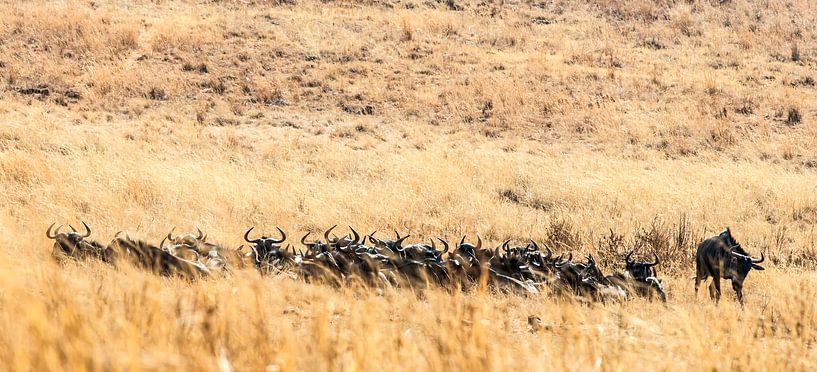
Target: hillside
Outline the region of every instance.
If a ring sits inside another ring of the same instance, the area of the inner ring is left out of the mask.
[[[807,1],[724,1],[620,0],[497,2],[458,1],[70,1],[0,2],[0,158],[0,364],[15,370],[40,369],[367,370],[540,368],[618,370],[638,364],[663,369],[814,369],[817,358],[812,347],[817,316],[813,310],[817,192],[817,5]],[[479,233],[492,247],[506,239],[547,241],[561,252],[594,253],[607,273],[621,268],[621,255],[635,247],[643,257],[657,251],[670,297],[669,306],[638,300],[620,304],[597,304],[478,291],[466,292],[340,289],[247,271],[220,280],[186,283],[126,268],[116,270],[97,262],[54,263],[45,230],[52,222],[77,225],[81,219],[93,226],[93,238],[106,244],[118,230],[157,244],[172,226],[189,232],[199,225],[218,243],[237,248],[249,226],[268,232],[281,225],[294,245],[302,234],[349,223],[362,231],[403,231],[419,242],[438,236],[453,240]],[[766,254],[767,270],[749,275],[745,310],[733,302],[729,283],[719,307],[691,291],[696,244],[729,226],[752,255]],[[539,315],[547,326],[536,334],[527,331],[527,316]]]

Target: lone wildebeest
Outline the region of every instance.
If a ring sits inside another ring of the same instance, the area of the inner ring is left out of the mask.
[[[705,240],[699,245],[696,255],[696,268],[695,289],[696,295],[701,282],[709,277],[714,278],[709,287],[710,297],[717,302],[720,298],[721,291],[720,286],[720,279],[730,279],[738,300],[743,306],[742,286],[745,279],[751,269],[764,270],[759,264],[766,259],[761,251],[761,259],[752,258],[734,239],[729,228],[717,236]]]

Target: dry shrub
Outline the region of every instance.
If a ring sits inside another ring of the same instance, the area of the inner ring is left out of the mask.
[[[249,95],[253,102],[271,105],[271,104],[278,105],[282,105],[286,104],[284,97],[283,92],[278,83],[264,79],[259,79],[251,85],[245,86],[245,93]]]
[[[456,23],[453,17],[440,17],[428,22],[428,26],[430,31],[441,36],[445,38],[450,38],[458,35],[461,26]]]
[[[791,46],[791,50],[790,57],[791,61],[796,62],[800,61],[800,50],[796,42]]]
[[[663,274],[672,275],[691,270],[694,266],[694,257],[697,246],[705,237],[694,232],[694,230],[703,231],[699,228],[695,228],[686,215],[682,213],[676,221],[669,223],[662,218],[657,217],[644,226],[638,226],[630,233],[624,232],[611,228],[607,234],[594,238],[597,243],[596,250],[599,261],[605,263],[609,270],[620,269],[623,264],[623,259],[628,253],[633,252],[633,259],[653,261],[653,254],[658,256],[661,263],[658,267]]]
[[[786,120],[785,118],[785,123],[789,125],[795,125],[800,123],[802,119],[799,109],[796,107],[789,107],[787,111]]]
[[[700,20],[697,15],[693,13],[690,7],[686,6],[681,6],[674,8],[671,17],[671,27],[687,37],[697,37],[703,35],[703,28]]]
[[[623,21],[655,21],[666,17],[667,11],[675,2],[671,0],[593,0],[590,3],[596,6],[600,12],[613,19]]]
[[[9,190],[32,187],[42,182],[44,176],[42,167],[35,160],[28,157],[19,152],[16,152],[0,157],[0,182],[8,184]]]
[[[34,52],[43,52],[69,59],[112,59],[125,52],[138,48],[139,25],[131,19],[116,19],[112,22],[109,16],[90,11],[76,2],[70,1],[61,5],[51,5],[47,7],[23,4],[13,5],[3,17],[5,21],[0,27],[0,34],[6,43],[22,43],[28,45]],[[60,15],[55,17],[55,13]]]
[[[400,40],[405,42],[414,40],[416,30],[410,15],[406,14],[400,15]]]
[[[162,22],[152,27],[152,31],[149,37],[151,48],[157,52],[170,52],[175,50],[193,52],[200,52],[210,46],[215,45],[223,40],[223,36],[219,34],[218,28],[220,28],[216,20],[205,21],[197,17],[191,16],[178,16]],[[180,30],[186,30],[181,33]]]
[[[569,252],[582,251],[584,241],[582,232],[574,226],[573,222],[566,218],[551,220],[545,232],[545,243],[556,250],[564,253],[565,255]]]

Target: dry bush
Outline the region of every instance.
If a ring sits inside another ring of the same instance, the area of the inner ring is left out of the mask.
[[[21,4],[11,5],[7,12],[2,16],[4,20],[0,35],[8,43],[19,42],[35,52],[45,52],[56,58],[65,59],[97,60],[101,58],[112,59],[119,57],[123,53],[135,49],[139,46],[138,35],[138,24],[131,19],[121,18],[112,19],[111,15],[92,12],[73,0],[60,4],[54,4],[44,7]],[[55,12],[61,15],[54,18]]]

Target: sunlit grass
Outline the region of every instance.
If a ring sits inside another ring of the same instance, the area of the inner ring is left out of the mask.
[[[243,2],[1,2],[9,10],[0,15],[0,333],[0,366],[8,370],[480,370],[549,369],[814,370],[815,366],[815,225],[817,218],[814,146],[816,101],[809,99],[815,57],[814,6],[807,2],[685,2],[593,0],[504,5],[455,1],[453,5],[407,2],[300,2],[296,5]],[[305,231],[317,232],[337,223],[388,236],[396,229],[418,243],[437,236],[452,240],[478,233],[492,246],[505,240],[551,242],[557,251],[599,256],[605,274],[621,269],[623,253],[635,247],[642,256],[656,250],[664,262],[657,268],[668,289],[668,305],[636,299],[625,303],[590,304],[568,298],[524,297],[476,289],[465,292],[400,289],[367,290],[302,283],[285,276],[261,277],[254,269],[195,283],[163,278],[126,266],[115,269],[98,262],[54,263],[44,229],[53,222],[77,225],[81,219],[92,225],[91,239],[107,244],[120,229],[156,245],[169,230],[205,229],[211,240],[235,249],[249,226],[261,234],[281,225],[294,244]],[[767,255],[766,270],[748,275],[745,308],[738,306],[727,282],[720,306],[711,302],[706,293],[693,294],[693,254],[698,242],[728,226],[749,253]],[[527,323],[532,314],[543,321],[534,331]],[[623,244],[610,244],[610,236],[623,235]],[[25,90],[46,88],[48,97]]]

